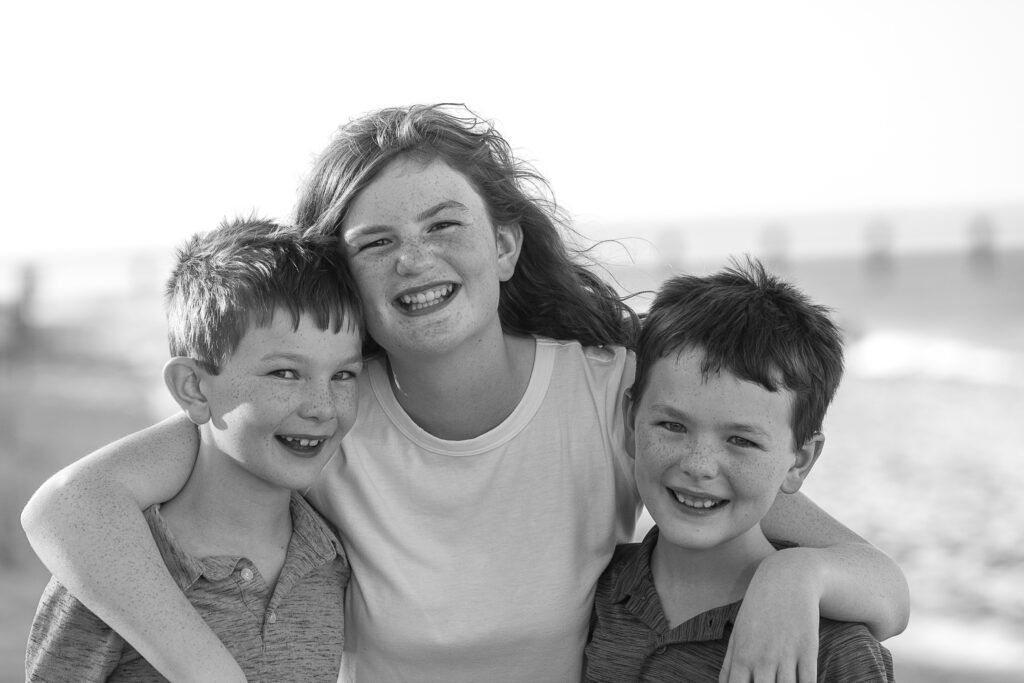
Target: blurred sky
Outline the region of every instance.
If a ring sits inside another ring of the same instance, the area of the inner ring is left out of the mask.
[[[231,215],[254,211],[287,219],[300,180],[338,125],[370,108],[419,102],[462,101],[495,122],[519,152],[549,177],[557,198],[580,223],[655,224],[666,221],[805,213],[948,207],[972,211],[1024,203],[1024,3],[1010,1],[706,2],[331,2],[106,2],[5,3],[0,17],[3,255],[8,259],[73,250],[170,245]],[[1024,244],[1024,229],[1018,224],[1009,237]]]

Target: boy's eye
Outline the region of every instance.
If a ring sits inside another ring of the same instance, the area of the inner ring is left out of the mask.
[[[658,422],[658,426],[666,430],[671,432],[682,433],[686,431],[685,427],[682,423],[668,421]]]
[[[733,436],[728,439],[728,441],[730,444],[744,448],[760,448],[759,444],[758,444],[743,437]]]
[[[289,369],[283,369],[279,370],[270,371],[270,375],[284,379],[297,379],[298,377],[297,373],[293,370]]]
[[[346,370],[336,373],[332,378],[333,381],[347,381],[352,380],[356,378],[356,373]]]
[[[452,227],[458,225],[458,222],[452,221],[444,220],[446,221],[439,221],[431,225],[430,228],[431,231],[440,230],[445,228]]]

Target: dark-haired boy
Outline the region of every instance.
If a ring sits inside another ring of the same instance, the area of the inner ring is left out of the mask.
[[[652,304],[638,342],[636,378],[629,399],[626,436],[634,450],[637,487],[656,524],[642,543],[620,546],[598,584],[590,643],[586,646],[587,681],[718,681],[731,631],[744,594],[758,564],[776,551],[759,526],[779,492],[796,493],[821,451],[825,439],[820,431],[825,412],[838,386],[843,368],[841,335],[824,308],[813,304],[797,289],[767,274],[759,263],[752,261],[706,277],[683,276],[667,280]],[[818,681],[892,681],[892,658],[863,625],[820,619]]]
[[[355,289],[334,245],[305,240],[289,229],[256,219],[226,224],[208,233],[196,235],[180,250],[166,293],[171,358],[163,374],[169,391],[199,429],[200,447],[195,467],[184,488],[173,499],[145,510],[146,517],[164,560],[179,586],[238,662],[249,680],[336,681],[340,667],[344,634],[344,592],[351,572],[337,535],[297,492],[311,485],[356,418],[356,378],[361,370],[361,313]],[[31,631],[26,658],[26,680],[165,680],[142,656],[53,579],[42,597]]]

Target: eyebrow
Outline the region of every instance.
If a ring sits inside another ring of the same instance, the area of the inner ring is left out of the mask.
[[[758,426],[745,423],[729,423],[724,426],[727,431],[736,431],[758,436],[765,438],[769,438],[770,434],[766,431]]]
[[[454,200],[447,200],[427,209],[420,213],[417,217],[418,220],[424,220],[434,216],[444,210],[449,209],[461,210],[465,211],[469,209],[463,204]]]
[[[307,357],[287,352],[273,352],[265,355],[260,358],[261,362],[287,361],[291,362],[300,363],[307,361]],[[358,362],[362,362],[363,358],[362,354],[357,354],[348,357],[342,360],[341,365],[347,365]]]
[[[426,209],[415,216],[415,221],[422,221],[433,217],[445,210],[469,211],[467,206],[455,200],[447,200],[441,202]],[[371,224],[363,226],[357,226],[347,232],[347,235],[355,235],[364,236],[387,230],[390,226],[386,224]]]

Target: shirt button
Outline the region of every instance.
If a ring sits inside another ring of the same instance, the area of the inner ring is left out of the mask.
[[[247,567],[241,570],[241,575],[242,579],[246,581],[250,581],[253,579],[254,575],[253,571]]]
[[[272,611],[271,611],[268,616],[268,621],[271,625],[272,624],[276,623],[277,618],[276,616],[276,612]]]
[[[664,654],[667,650],[667,647],[663,646],[661,646],[657,648],[656,647],[655,654],[660,655]]]

